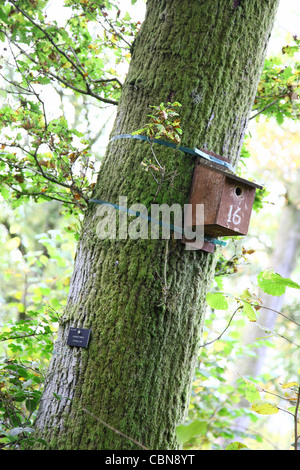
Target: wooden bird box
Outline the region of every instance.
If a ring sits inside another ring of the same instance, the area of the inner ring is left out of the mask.
[[[200,204],[204,204],[204,234],[213,237],[246,235],[248,232],[249,225],[255,194],[257,188],[263,188],[259,184],[246,180],[231,173],[218,165],[208,165],[202,158],[197,158],[194,170],[190,194],[189,204],[195,205]],[[192,227],[196,226],[195,215],[194,209],[189,221],[185,221],[187,227]],[[213,252],[215,247],[210,243],[205,243],[202,250]],[[206,150],[206,153],[221,160],[229,162],[229,160]],[[183,236],[183,243],[190,243]]]

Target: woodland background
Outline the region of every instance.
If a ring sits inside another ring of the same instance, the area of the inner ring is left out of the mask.
[[[230,444],[237,447],[244,445],[252,449],[294,449],[300,377],[299,298],[300,270],[299,256],[300,234],[300,100],[300,43],[297,37],[300,25],[300,8],[296,1],[288,0],[281,3],[270,43],[264,70],[246,137],[239,172],[248,179],[255,178],[266,187],[263,202],[259,202],[253,213],[248,237],[229,240],[227,246],[221,249],[212,292],[208,298],[208,309],[204,330],[204,345],[200,350],[188,420],[177,430],[185,449],[224,449]],[[82,195],[87,195],[106,147],[115,113],[115,106],[67,90],[51,83],[39,83],[39,93],[49,121],[61,126],[61,134],[78,140],[70,150],[78,166],[78,179],[82,193],[73,194],[73,205],[60,203],[69,196],[64,187],[55,201],[56,189],[37,180],[30,185],[39,195],[32,197],[28,188],[23,185],[22,176],[16,165],[26,145],[26,135],[32,116],[24,112],[19,122],[11,111],[22,94],[21,87],[17,95],[10,92],[14,81],[25,76],[26,64],[17,71],[13,66],[16,50],[7,44],[7,39],[1,31],[0,109],[0,242],[0,446],[5,449],[21,448],[25,441],[30,441],[44,377],[58,326],[59,317],[66,302],[76,246],[80,230]],[[123,81],[130,58],[130,45],[143,18],[145,3],[141,0],[136,2],[115,2],[109,13],[124,36],[119,36],[107,22],[103,33],[106,38],[105,47],[101,52],[108,75]],[[48,20],[64,23],[65,19],[57,1],[50,1],[47,10]],[[278,273],[286,280],[272,278],[272,288],[261,274],[270,269]],[[107,99],[115,100],[120,91],[108,81]],[[21,146],[13,151],[7,145],[7,132]],[[238,310],[240,297],[249,301],[249,309]],[[13,170],[7,174],[6,159],[15,157]],[[259,400],[270,409],[252,407]],[[51,168],[51,156],[45,152],[45,160]],[[89,51],[98,53],[92,41]],[[61,168],[58,178],[64,178]],[[22,185],[17,196],[17,184]],[[36,112],[32,103],[30,111]],[[262,309],[262,304],[272,310]],[[266,328],[257,328],[258,323]]]

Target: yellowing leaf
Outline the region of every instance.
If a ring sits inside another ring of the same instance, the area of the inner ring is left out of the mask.
[[[18,310],[21,314],[22,313],[25,311],[25,307],[24,304],[23,304],[19,302],[17,305]]]
[[[235,442],[233,442],[227,446],[225,450],[236,450],[247,449],[247,446],[244,444],[237,441]]]
[[[285,389],[290,388],[296,386],[298,386],[298,383],[296,382],[290,382],[286,383],[282,385],[282,389]]]
[[[116,44],[114,43],[116,43],[118,39],[117,39],[116,35],[113,34],[111,38],[112,43]]]
[[[49,258],[47,256],[43,255],[42,254],[39,258],[39,260],[43,265],[47,265],[49,261]]]
[[[269,402],[265,400],[257,400],[252,404],[251,409],[254,411],[259,414],[265,414],[267,415],[274,414],[278,413],[279,409],[274,403]]]
[[[20,237],[13,237],[13,238],[9,240],[6,244],[6,247],[10,250],[16,249],[19,245],[20,245],[21,241]]]
[[[214,350],[215,352],[219,352],[223,351],[225,347],[224,343],[223,343],[219,341],[218,341],[214,343]]]
[[[287,393],[285,393],[285,396],[291,401],[296,401],[298,400],[298,396],[292,396]]]
[[[14,293],[14,297],[18,300],[19,300],[23,297],[23,293],[19,291],[18,291]]]

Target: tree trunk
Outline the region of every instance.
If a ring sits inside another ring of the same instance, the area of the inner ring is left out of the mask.
[[[85,217],[83,232],[78,247],[67,307],[63,315],[36,424],[38,431],[53,449],[140,449],[139,445],[102,424],[99,419],[150,449],[178,449],[175,427],[182,422],[189,400],[190,390],[205,311],[205,297],[214,274],[215,256],[203,251],[186,251],[180,240],[109,239],[101,241],[96,234],[97,206],[92,203]],[[175,100],[181,102],[182,145],[208,149],[229,158],[233,163],[237,162],[262,67],[278,1],[243,0],[236,2],[225,0],[198,1],[176,0],[148,0],[145,20],[133,46],[131,65],[124,86],[112,135],[130,133],[144,126],[152,105]],[[151,203],[182,204],[188,203],[194,160],[178,150],[174,151],[162,146],[154,150],[167,175],[159,187],[153,177],[141,167],[141,161],[152,156],[149,144],[121,138],[109,144],[99,175],[94,197],[117,204],[120,196],[128,197],[128,204],[141,203],[149,207]],[[90,328],[92,333],[89,349],[68,347],[66,343],[69,326]],[[59,400],[52,393],[65,397]]]

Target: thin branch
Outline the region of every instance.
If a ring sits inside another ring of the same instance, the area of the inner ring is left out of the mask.
[[[152,140],[150,144],[151,150],[151,151],[161,171],[164,171],[164,169],[160,164],[153,149],[153,144]]]
[[[98,78],[100,79],[95,79],[89,78],[92,83],[106,83],[114,81],[118,83],[121,89],[123,86],[122,82],[117,78],[115,76],[114,78],[108,79]]]
[[[264,441],[269,443],[275,450],[279,450],[278,446],[271,440],[266,437],[266,436],[251,428],[248,428],[248,432],[257,436],[260,436]],[[231,431],[234,430],[243,431],[244,431],[244,427],[243,426],[235,425],[235,423],[233,429],[231,427]]]
[[[24,16],[36,27],[40,30],[54,47],[61,55],[65,57],[67,61],[71,63],[72,65],[78,72],[82,77],[85,81],[84,73],[68,55],[59,47],[58,46],[50,35],[23,10],[17,6],[14,0],[9,0],[10,3],[13,4],[16,9]],[[87,86],[88,88],[88,83]]]
[[[94,93],[90,88],[83,90],[73,85],[66,80],[60,77],[56,74],[48,70],[46,75],[53,77],[55,80],[76,92],[80,94],[87,95],[93,97],[98,100],[105,103],[113,105],[118,105],[118,101],[112,100],[113,99],[104,98],[99,95]],[[41,65],[28,53],[17,43],[11,39],[5,31],[2,31],[5,35],[8,40],[13,44],[31,61],[36,65],[39,66]],[[20,85],[13,83],[17,87],[22,88]]]
[[[279,96],[278,98],[267,105],[259,111],[254,115],[249,118],[249,120],[253,119],[260,114],[273,105],[279,101],[284,95],[283,96]]]
[[[81,76],[86,86],[86,91],[81,90],[80,93],[89,95],[94,97],[104,102],[116,105],[119,103],[114,100],[110,100],[105,98],[102,98],[98,95],[93,93],[87,80],[86,73],[79,61],[75,51],[71,47],[76,59],[75,63],[66,52],[57,45],[51,36],[23,10],[17,6],[14,0],[9,0],[21,14],[25,16],[31,23],[41,31],[57,51],[68,61]],[[76,91],[74,87],[69,84],[67,86],[71,88]],[[57,77],[58,80],[63,81],[60,77]],[[125,42],[127,41],[122,38]],[[119,83],[121,82],[116,79]],[[129,46],[131,44],[127,43]],[[62,83],[66,83],[65,81]]]
[[[115,77],[110,79],[98,78],[100,79],[91,79],[93,78],[86,76],[88,75],[84,75],[84,79],[88,78],[90,82],[95,83],[106,83],[114,81],[116,81],[119,85],[121,89],[123,85],[119,79]],[[84,74],[87,74],[87,72],[83,67],[81,64],[79,59],[76,53],[72,47],[73,46],[69,46],[72,52],[75,57],[76,61],[80,67],[82,67]]]
[[[45,122],[45,129],[47,129],[48,125],[47,120],[45,107],[44,102],[40,99],[39,95],[34,89],[30,81],[26,76],[23,77],[25,78],[28,88],[28,90],[31,90],[34,95],[40,103],[42,107],[43,111],[43,115]],[[20,74],[22,75],[22,73],[19,67],[17,59],[11,46],[11,43],[9,43],[9,47],[12,55],[14,59],[16,66]]]
[[[10,80],[2,74],[0,76],[7,82],[11,85],[15,87],[20,89],[20,91],[18,90],[14,92],[12,91],[8,91],[4,89],[3,90],[8,92],[11,93],[18,93],[23,95],[24,94],[28,94],[32,95],[33,93],[33,92],[28,90],[28,89],[21,86],[21,85],[16,82],[12,80]],[[36,65],[38,63],[33,61],[33,59],[29,57]],[[8,39],[10,41],[10,38],[4,33],[5,35]],[[26,54],[25,51],[22,53]],[[14,45],[13,41],[11,41]],[[2,32],[1,29],[0,32]],[[14,65],[13,68],[15,67]]]
[[[275,331],[273,331],[268,328],[261,325],[257,322],[256,321],[256,325],[265,332],[270,333],[271,333],[271,336],[275,335],[285,340],[294,345],[298,348],[300,348],[300,344],[298,344],[286,337],[287,336],[282,335]]]
[[[52,194],[49,195],[49,193],[37,192],[21,191],[15,187],[10,183],[6,181],[2,178],[0,176],[0,181],[1,181],[14,191],[22,196],[37,197],[42,197],[46,199],[53,200],[66,204],[69,204],[77,206],[81,211],[83,206],[76,201],[72,201],[64,199],[60,197],[57,197]]]
[[[205,347],[215,342],[216,341],[220,340],[223,335],[229,327],[234,317],[238,311],[239,310],[243,308],[242,306],[239,306],[233,313],[227,325],[220,335],[215,339],[209,342],[203,344],[199,346],[200,348]]]
[[[0,340],[0,342],[10,341],[11,340],[18,339],[22,339],[34,336],[48,335],[49,334],[45,332],[41,332],[39,333],[34,333],[22,335],[9,336],[9,337],[3,339],[2,337]]]
[[[7,94],[16,94],[20,95],[21,93],[20,91],[12,90],[8,90],[4,88],[0,88],[0,90],[5,92]],[[33,95],[33,92],[29,91],[25,91],[27,92],[22,92],[22,95],[26,95],[31,96]],[[0,75],[3,79],[4,77],[0,74]],[[15,84],[13,85],[17,86],[19,85]]]
[[[123,49],[127,50],[131,48],[131,43],[130,43],[117,31],[116,31],[114,27],[111,23],[107,18],[104,18],[104,21],[107,22],[110,27],[114,32],[116,36],[117,36],[126,43],[128,47],[125,48],[121,46],[118,47],[121,47]],[[112,33],[101,23],[100,19],[97,19],[90,11],[89,13],[94,20],[99,23],[102,27],[107,33]],[[109,42],[114,45],[112,41]]]
[[[134,443],[140,447],[145,450],[150,450],[142,444],[118,430],[114,428],[110,425],[106,423],[101,419],[97,417],[87,410],[86,408],[82,408],[82,410],[89,414],[91,416],[102,424],[110,429],[117,434],[122,436]]]
[[[298,450],[298,417],[300,401],[300,384],[298,388],[298,393],[296,407],[294,417],[294,439],[295,439],[294,443],[295,449],[293,450]]]
[[[83,66],[82,65],[75,51],[72,46],[69,46],[74,56],[79,67],[82,68],[84,74],[86,74],[87,73]],[[84,75],[83,77],[85,80],[86,75]]]
[[[41,176],[46,180],[64,188],[69,189],[72,193],[76,193],[80,195],[88,203],[88,198],[84,194],[81,189],[77,186],[74,181],[72,172],[70,167],[66,165],[66,171],[70,172],[72,180],[72,184],[68,184],[61,181],[44,171],[37,157],[38,146],[33,154],[23,147],[15,143],[13,144],[5,144],[7,143],[1,145],[8,146],[14,148],[19,148],[26,153],[33,157],[38,168],[38,171],[34,168],[26,166],[19,165],[13,162],[4,159],[0,157],[0,161],[4,162],[9,166],[14,168],[17,170],[31,171]],[[65,162],[62,160],[63,164]]]
[[[285,315],[281,312],[266,306],[258,304],[259,303],[251,303],[251,302],[241,298],[236,298],[236,300],[246,303],[254,307],[260,306],[260,309],[265,309],[273,312],[279,315],[280,315],[289,321],[293,323],[298,326],[300,326],[300,323],[297,322],[291,318]]]
[[[23,170],[26,171],[30,171],[38,175],[43,177],[47,181],[48,181],[77,193],[87,202],[88,198],[82,193],[81,189],[77,187],[74,183],[70,185],[50,176],[43,170],[36,156],[27,151],[20,146],[15,145],[11,147],[15,147],[20,148],[26,152],[30,155],[35,159],[36,164],[40,170],[39,171],[31,167],[18,165],[12,162],[9,162],[4,159],[0,157],[0,161],[4,162],[9,166],[14,168],[19,171]],[[16,191],[18,190],[8,183],[9,182],[3,181],[7,184]],[[39,195],[37,194],[27,194],[23,192],[19,191],[21,194],[28,195]],[[41,194],[43,193],[38,193]]]
[[[273,392],[271,392],[262,388],[262,391],[267,394],[274,396],[277,398],[279,398],[281,400],[285,400],[289,402],[290,402],[290,398],[285,397],[281,395],[277,394]]]
[[[114,32],[116,36],[117,36],[128,45],[129,48],[131,48],[131,43],[130,43],[125,39],[124,38],[115,28],[111,22],[106,16],[103,20],[107,22]]]

